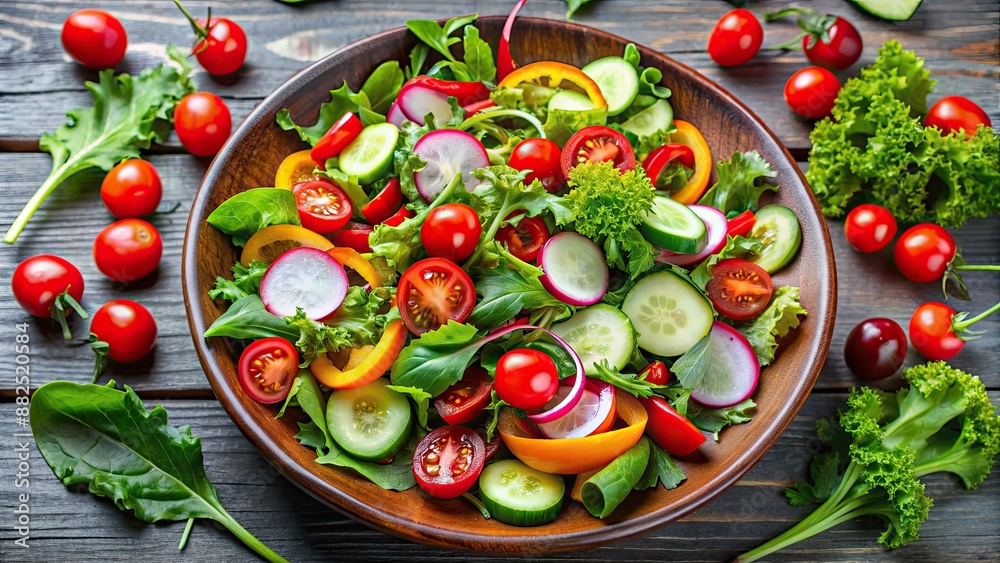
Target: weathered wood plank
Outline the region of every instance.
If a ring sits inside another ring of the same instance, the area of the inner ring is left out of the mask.
[[[355,0],[288,6],[268,0],[226,3],[225,14],[244,26],[251,40],[248,62],[238,80],[222,83],[200,72],[197,77],[200,86],[226,97],[238,122],[255,104],[306,64],[347,43],[398,25],[411,18],[444,18],[463,13],[501,14],[509,8],[507,3],[464,0],[450,3]],[[728,3],[687,0],[660,6],[637,0],[603,0],[580,12],[579,22],[617,33],[658,49],[691,66],[731,90],[761,116],[790,148],[800,150],[808,147],[809,125],[796,118],[780,101],[785,79],[806,63],[800,53],[764,53],[747,66],[722,70],[703,53],[707,34]],[[63,123],[66,109],[90,105],[82,80],[95,78],[97,73],[70,62],[57,39],[62,20],[75,8],[71,4],[51,1],[34,3],[0,2],[0,17],[10,26],[0,58],[7,79],[0,100],[0,138],[29,141]],[[995,2],[974,2],[955,12],[946,1],[927,1],[913,20],[895,25],[863,15],[835,0],[823,0],[810,5],[849,17],[859,26],[866,43],[862,64],[872,61],[880,44],[895,37],[927,59],[927,65],[941,82],[938,96],[955,92],[977,101],[1000,122],[994,83],[997,76],[998,55],[995,40],[1000,10]],[[152,5],[136,0],[102,4],[120,15],[134,42],[119,70],[134,72],[161,61],[166,42],[186,44],[190,36],[187,24],[170,2]],[[530,2],[523,12],[528,15],[562,19],[565,4],[557,0]],[[798,31],[789,21],[767,25],[767,44],[782,42]],[[759,13],[791,4],[785,1],[772,1],[753,7]],[[205,9],[206,2],[192,2],[190,8],[197,14]],[[856,67],[843,76],[856,74]],[[167,143],[177,147],[175,138]]]
[[[173,424],[189,424],[202,439],[207,471],[229,512],[255,535],[290,560],[388,561],[488,561],[488,555],[427,549],[371,530],[323,506],[275,473],[239,432],[215,401],[165,401]],[[808,514],[808,509],[788,506],[781,491],[793,481],[806,478],[808,461],[818,445],[813,428],[815,418],[831,416],[843,402],[842,394],[814,394],[804,409],[810,416],[800,415],[761,462],[738,484],[698,512],[637,539],[590,551],[530,557],[539,561],[726,561],[787,529]],[[137,557],[150,561],[211,561],[252,560],[252,555],[222,528],[203,521],[196,526],[186,551],[178,555],[176,548],[184,524],[147,525],[120,511],[109,501],[63,488],[31,445],[30,511],[30,551],[13,546],[13,525],[5,525],[0,533],[0,561],[113,560]],[[875,542],[878,532],[855,520],[770,557],[771,561],[824,560],[908,561],[977,560],[1000,550],[1000,482],[995,474],[975,491],[965,491],[956,479],[940,475],[927,478],[927,492],[936,502],[922,529],[922,539],[895,551],[887,551]],[[14,475],[15,456],[8,454],[0,457],[0,474]],[[0,405],[0,419],[14,422],[13,404]],[[7,479],[2,491],[8,506],[14,502],[15,491]],[[9,432],[0,437],[1,450],[8,452],[15,447]],[[994,403],[1000,401],[1000,393],[993,392]]]
[[[125,287],[104,278],[92,263],[91,245],[98,232],[113,220],[104,208],[97,193],[100,180],[60,187],[32,220],[16,246],[0,245],[0,272],[7,274],[23,259],[42,252],[57,253],[79,266],[87,283],[83,304],[92,311],[112,298],[132,298],[148,306],[158,321],[159,335],[156,351],[150,359],[133,366],[113,366],[108,375],[127,382],[145,395],[159,398],[189,396],[210,397],[210,388],[195,355],[183,305],[180,278],[180,255],[189,206],[205,168],[205,163],[187,155],[152,155],[164,182],[164,202],[180,202],[177,212],[152,218],[164,240],[164,255],[156,279],[143,280]],[[874,316],[889,316],[905,327],[917,304],[942,298],[937,284],[918,285],[906,281],[894,268],[890,249],[874,255],[860,255],[845,243],[842,221],[829,222],[839,274],[839,308],[831,353],[816,388],[841,390],[858,383],[842,360],[843,343],[849,330],[861,320]],[[31,320],[13,300],[7,283],[0,285],[0,335],[13,333],[13,323],[30,321],[32,342],[36,344],[32,373],[36,384],[56,379],[88,380],[93,353],[82,343],[65,344],[54,326],[44,320]],[[0,154],[0,176],[3,180],[7,204],[0,207],[0,225],[8,226],[50,166],[46,154]],[[991,388],[1000,388],[1000,379],[995,360],[1000,344],[1000,317],[992,317],[981,324],[989,333],[969,345],[952,363],[981,376]],[[1000,218],[972,221],[954,233],[969,263],[1000,263]],[[971,272],[966,275],[974,302],[952,304],[965,310],[981,312],[1000,299],[1000,278],[987,272]],[[75,335],[82,340],[86,336],[88,322],[71,319]],[[13,384],[7,381],[0,382],[0,397],[11,396]],[[919,358],[912,350],[907,365],[919,363]],[[898,379],[889,379],[885,384],[898,385]]]

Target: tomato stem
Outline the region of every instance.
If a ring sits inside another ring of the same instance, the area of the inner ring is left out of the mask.
[[[965,264],[963,265],[956,265],[952,268],[956,270],[981,271],[1000,271],[1000,265],[974,265]]]
[[[21,211],[8,230],[3,240],[8,244],[14,244],[30,219],[42,204],[56,188],[78,171],[75,160],[71,159],[61,165],[54,167],[50,174]]]
[[[68,307],[79,314],[83,318],[88,318],[89,316],[85,309],[69,294],[70,286],[67,286],[65,291],[56,298],[50,310],[51,316],[60,326],[65,340],[70,340],[72,337],[72,333],[68,326],[66,318],[66,308]]]
[[[89,341],[95,354],[95,364],[93,372],[92,384],[96,384],[100,376],[106,368],[108,363],[108,359],[109,343],[100,340],[96,334],[90,333]]]
[[[967,330],[969,327],[982,320],[988,317],[994,313],[1000,310],[1000,302],[999,302],[980,314],[970,318],[963,317],[968,313],[959,313],[953,317],[952,330],[956,335],[961,337],[963,332],[969,334]]]
[[[189,518],[186,525],[178,547],[178,552],[185,548],[192,530],[195,519],[193,518]]]
[[[208,8],[208,14],[205,27],[200,26],[197,21],[182,5],[179,0],[173,0],[175,4],[186,18],[187,18],[199,40],[204,40],[208,38],[208,29],[210,29],[211,19],[211,7]]]

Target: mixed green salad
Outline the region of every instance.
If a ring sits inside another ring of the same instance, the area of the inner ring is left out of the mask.
[[[277,417],[296,405],[305,415],[297,439],[317,452],[317,462],[354,470],[384,489],[405,490],[417,485],[434,498],[465,497],[498,520],[512,525],[541,525],[557,519],[566,491],[564,475],[579,475],[571,493],[596,517],[608,516],[632,490],[678,486],[686,477],[673,458],[687,456],[728,425],[750,421],[760,369],[774,360],[779,340],[805,316],[796,287],[775,287],[770,277],[795,259],[802,238],[794,211],[760,202],[776,173],[753,149],[715,164],[717,183],[709,185],[714,158],[695,124],[675,119],[660,70],[642,67],[637,48],[578,67],[549,60],[517,66],[509,52],[510,21],[496,57],[475,27],[475,14],[445,22],[407,21],[419,41],[406,64],[385,61],[356,92],[345,82],[320,109],[317,123],[305,127],[284,110],[277,115],[279,126],[296,131],[311,148],[288,156],[276,172],[275,187],[248,189],[224,202],[206,219],[243,249],[230,278],[219,277],[209,295],[232,303],[204,334],[247,342],[239,361],[239,379],[248,398],[276,406]]]

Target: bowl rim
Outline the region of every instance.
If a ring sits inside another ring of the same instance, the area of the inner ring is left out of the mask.
[[[811,392],[827,357],[832,338],[837,301],[837,275],[829,228],[797,162],[782,142],[754,112],[725,88],[686,65],[664,54],[615,34],[578,23],[537,17],[519,17],[517,21],[566,28],[576,28],[608,39],[635,44],[644,58],[667,59],[687,80],[700,81],[726,103],[756,124],[778,147],[803,187],[820,227],[822,250],[821,263],[825,262],[829,274],[828,291],[819,295],[817,310],[809,312],[809,319],[816,323],[814,354],[806,360],[804,374],[788,401],[760,431],[760,438],[723,470],[715,487],[678,506],[663,507],[646,514],[593,528],[541,536],[512,534],[499,536],[473,535],[469,530],[459,533],[421,521],[393,519],[361,502],[308,471],[283,449],[278,442],[259,427],[248,423],[251,416],[234,389],[226,383],[214,352],[202,336],[208,325],[194,295],[203,291],[197,280],[198,259],[195,246],[200,232],[208,224],[195,221],[195,211],[206,207],[211,188],[220,174],[229,154],[248,131],[261,120],[274,121],[274,101],[296,91],[315,74],[324,74],[342,52],[370,42],[376,43],[406,30],[406,26],[399,26],[357,40],[335,50],[296,73],[270,94],[241,122],[211,163],[192,202],[183,244],[181,279],[189,328],[199,360],[216,397],[232,420],[263,457],[283,476],[323,504],[372,528],[397,537],[429,546],[456,549],[484,546],[507,553],[530,553],[579,550],[632,538],[676,520],[701,508],[737,482],[762,459],[791,423]],[[506,15],[479,16],[476,22],[506,19]],[[320,489],[329,491],[329,498],[319,494]]]

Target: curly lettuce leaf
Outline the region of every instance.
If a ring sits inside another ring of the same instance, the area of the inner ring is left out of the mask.
[[[777,176],[768,163],[755,149],[741,153],[735,153],[729,161],[721,161],[717,163],[716,169],[718,180],[701,198],[698,203],[715,207],[731,218],[747,210],[756,211],[759,205],[759,200],[765,191],[776,191],[779,187],[766,183],[758,184],[758,180]]]
[[[759,316],[737,328],[748,340],[755,351],[761,366],[768,365],[774,358],[774,354],[778,346],[776,339],[785,336],[792,329],[797,328],[800,322],[800,317],[808,314],[799,302],[799,288],[795,287],[783,286],[774,291],[771,302]]]

